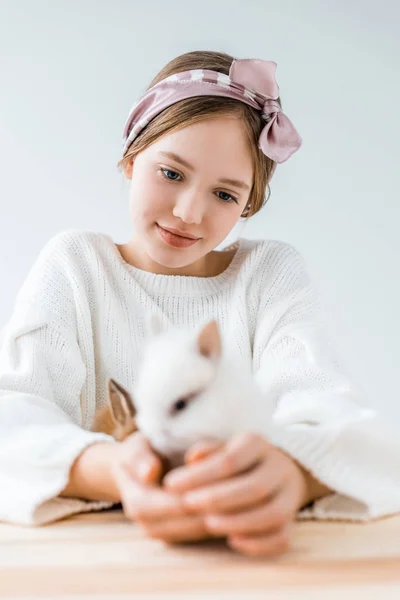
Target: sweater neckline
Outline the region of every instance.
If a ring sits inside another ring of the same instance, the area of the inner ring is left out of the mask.
[[[113,254],[118,263],[145,289],[160,294],[176,294],[189,296],[194,295],[216,293],[234,281],[239,270],[242,258],[249,246],[249,241],[245,238],[240,238],[219,252],[224,252],[236,248],[236,251],[227,267],[220,274],[213,276],[200,276],[178,275],[157,274],[139,268],[125,261],[111,236],[103,233],[105,239],[110,243]]]

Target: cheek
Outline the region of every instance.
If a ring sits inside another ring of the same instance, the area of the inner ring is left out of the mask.
[[[131,210],[132,214],[138,215],[147,220],[151,218],[153,221],[156,216],[165,214],[166,210],[172,211],[174,200],[174,192],[165,188],[161,183],[155,180],[149,182],[149,178],[142,180],[136,180],[134,185],[131,186],[130,198]]]
[[[220,235],[224,235],[231,231],[236,224],[242,212],[242,209],[235,205],[235,207],[221,207],[225,210],[219,210],[214,216],[211,222],[212,222],[215,233]]]

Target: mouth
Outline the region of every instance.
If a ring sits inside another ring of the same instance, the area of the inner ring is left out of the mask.
[[[191,246],[201,239],[192,235],[188,233],[184,235],[182,234],[178,234],[177,230],[169,229],[161,227],[157,222],[156,227],[162,239],[168,244],[174,247],[187,247]]]

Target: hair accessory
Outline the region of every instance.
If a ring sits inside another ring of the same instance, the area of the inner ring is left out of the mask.
[[[154,117],[169,106],[183,99],[198,96],[223,96],[239,100],[260,111],[262,119],[266,121],[260,135],[258,144],[263,153],[277,163],[285,162],[302,145],[302,139],[288,117],[282,111],[277,99],[279,95],[279,88],[275,79],[276,62],[257,59],[241,59],[233,61],[228,75],[213,70],[197,69],[177,73],[166,78],[152,86],[132,108],[124,127],[123,138],[123,152]]]

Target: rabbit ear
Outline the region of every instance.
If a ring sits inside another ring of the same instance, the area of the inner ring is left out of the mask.
[[[130,393],[114,380],[110,379],[108,383],[108,402],[112,417],[115,422],[123,426],[132,421],[136,413],[136,411],[132,397]]]
[[[210,322],[203,326],[197,338],[197,343],[200,354],[208,358],[220,358],[221,354],[221,338],[219,329],[218,324],[215,320],[210,321]]]
[[[146,329],[147,337],[152,337],[158,335],[164,331],[164,326],[161,318],[158,314],[152,313],[146,316]]]

